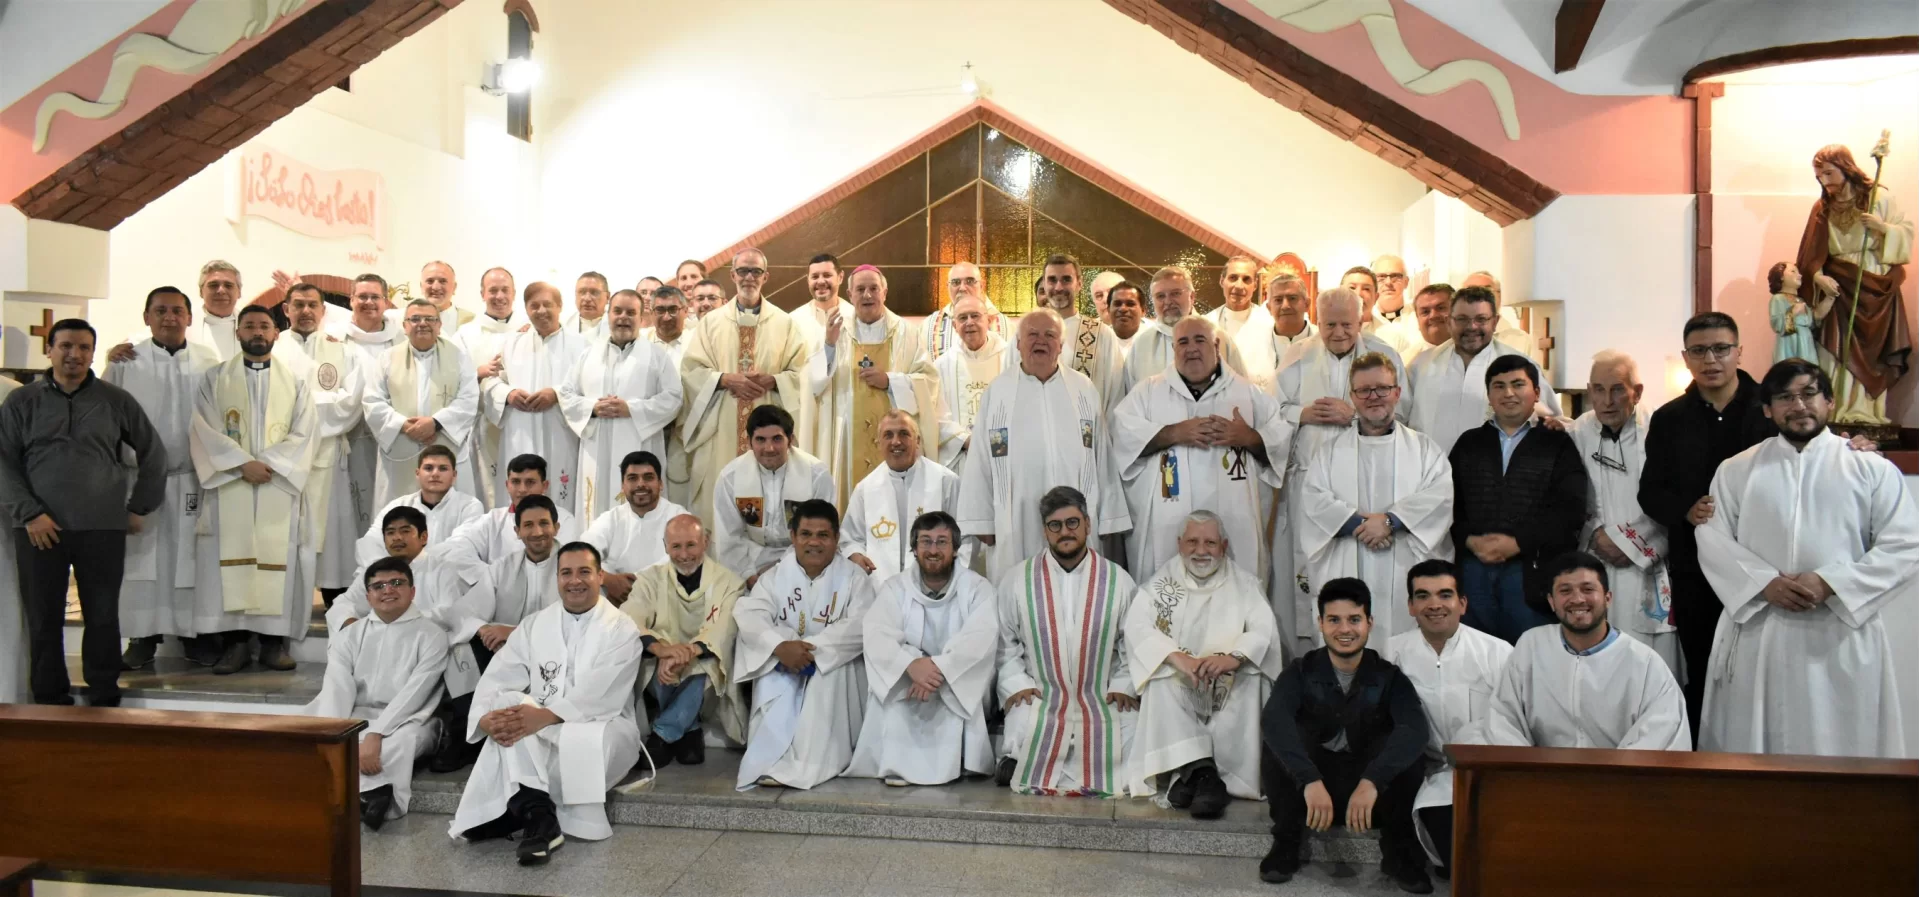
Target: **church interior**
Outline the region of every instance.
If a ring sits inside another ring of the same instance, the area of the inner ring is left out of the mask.
[[[888,310],[915,325],[949,307],[949,267],[976,264],[982,294],[1010,325],[1046,304],[1036,287],[1057,254],[1144,286],[1169,265],[1190,271],[1196,313],[1219,309],[1231,258],[1299,277],[1311,298],[1386,255],[1404,263],[1406,311],[1426,286],[1491,280],[1543,382],[1573,418],[1588,407],[1589,365],[1604,351],[1636,359],[1648,412],[1684,394],[1691,381],[1681,329],[1697,313],[1722,312],[1738,324],[1740,370],[1757,380],[1806,339],[1780,309],[1818,291],[1808,257],[1809,209],[1823,193],[1808,160],[1831,143],[1845,145],[1898,215],[1920,208],[1920,23],[1911,0],[1693,0],[706,0],[0,0],[0,354],[0,374],[22,383],[47,375],[55,321],[79,317],[97,330],[96,373],[114,344],[144,339],[150,290],[193,286],[207,259],[230,262],[242,298],[307,280],[344,313],[364,271],[383,276],[393,308],[427,295],[423,263],[457,271],[451,299],[463,321],[486,312],[482,271],[556,284],[570,311],[579,272],[600,272],[611,291],[676,279],[686,259],[732,296],[741,252],[761,254],[765,298],[790,313],[806,308],[816,254],[882,273]],[[906,789],[846,776],[810,789],[735,789],[739,751],[711,749],[705,768],[643,763],[606,797],[614,834],[530,867],[447,838],[467,773],[417,773],[409,812],[375,832],[352,809],[356,727],[301,714],[323,689],[332,637],[318,599],[305,637],[288,641],[294,668],[214,676],[168,640],[150,666],[121,676],[123,719],[0,704],[0,878],[13,895],[149,897],[178,894],[805,894],[1352,894],[1392,892],[1377,835],[1338,830],[1309,838],[1310,867],[1286,886],[1262,882],[1256,865],[1272,844],[1266,803],[1240,799],[1206,823],[1154,800],[1066,799],[1013,794],[984,780]],[[1829,837],[1776,863],[1757,845],[1736,889],[1686,858],[1716,841],[1711,820],[1745,815],[1792,828],[1857,825],[1838,795],[1857,795],[1881,813],[1869,825],[1908,852],[1920,833],[1914,762],[1824,758],[1748,780],[1719,768],[1585,765],[1567,749],[1553,756],[1600,791],[1566,790],[1520,761],[1460,771],[1454,791],[1486,802],[1485,816],[1455,806],[1454,877],[1439,894],[1588,894],[1566,852],[1511,849],[1569,833],[1549,820],[1598,792],[1592,818],[1646,835],[1584,833],[1586,861],[1675,876],[1671,893],[1786,893],[1806,870],[1845,866],[1899,894],[1920,885],[1910,852],[1869,859]],[[1920,495],[1920,400],[1909,364],[1920,299],[1909,266],[1892,265],[1891,299],[1862,314],[1858,280],[1838,284],[1861,320],[1821,325],[1861,333],[1860,368],[1818,351],[1845,393],[1832,429],[1865,436]],[[1920,738],[1920,595],[1881,604],[1909,759]],[[75,694],[83,694],[79,599],[63,630]],[[1705,793],[1753,803],[1753,813],[1702,804]]]

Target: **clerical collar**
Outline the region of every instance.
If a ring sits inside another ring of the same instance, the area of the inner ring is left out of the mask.
[[[743,313],[758,315],[765,303],[764,297],[760,303],[750,307],[744,304],[736,297],[734,303],[737,309]]]
[[[155,340],[154,345],[164,350],[171,356],[177,354],[185,349],[187,344],[184,339],[176,346],[169,346],[162,344]]]
[[[951,587],[953,579],[951,573],[948,579],[936,589],[928,586],[922,577],[920,587],[923,594],[931,600],[939,600],[943,599]]]
[[[694,569],[691,574],[681,574],[676,567],[674,571],[677,582],[684,591],[690,595],[698,591],[700,587],[704,568],[704,563]]]
[[[497,317],[488,313],[487,317],[491,320],[500,324],[510,324],[512,319],[511,313],[505,317]]]
[[[1186,386],[1195,400],[1200,399],[1221,377],[1222,371],[1220,363],[1216,361],[1216,366],[1203,381],[1196,383],[1182,376],[1181,380]]]
[[[1395,322],[1401,317],[1404,312],[1404,308],[1390,312],[1382,310],[1376,308],[1376,316],[1385,321],[1390,323]]]
[[[445,494],[443,494],[442,499],[433,501],[427,500],[422,492],[419,499],[423,507],[428,510],[434,510],[441,502],[445,500]]]
[[[271,364],[271,359],[257,361],[243,357],[243,363],[246,368],[250,370],[266,370],[270,368]]]
[[[909,477],[913,472],[916,464],[910,464],[906,469],[900,470],[893,469],[889,463],[886,468],[892,476],[903,478]]]
[[[1618,442],[1621,435],[1622,429],[1615,429],[1608,426],[1603,423],[1601,426],[1601,436],[1603,440]]]
[[[630,340],[625,343],[620,343],[609,339],[608,344],[618,352],[624,353],[630,350],[638,340]]]
[[[232,320],[234,316],[231,314],[224,316],[215,315],[210,312],[206,312],[204,316],[204,320],[223,321]]]
[[[433,354],[437,350],[437,345],[424,350],[416,348],[412,348],[411,343],[408,343],[414,357],[423,359]]]

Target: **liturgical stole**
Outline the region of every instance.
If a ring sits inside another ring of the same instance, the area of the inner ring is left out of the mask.
[[[281,615],[287,565],[289,528],[296,499],[271,482],[256,486],[238,478],[219,487],[219,547],[224,611],[260,615]],[[252,444],[253,411],[243,355],[231,359],[215,371],[214,396],[224,434],[252,456],[287,438],[295,410],[296,386],[293,373],[283,364],[269,365],[263,446]]]

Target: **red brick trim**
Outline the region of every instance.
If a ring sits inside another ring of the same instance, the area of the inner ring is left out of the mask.
[[[523,15],[526,19],[532,32],[537,34],[540,30],[539,20],[529,0],[506,0],[503,9],[503,14],[509,14],[517,12]]]
[[[1456,197],[1503,226],[1535,215],[1560,193],[1509,165],[1493,154],[1412,111],[1356,79],[1301,50],[1268,29],[1213,0],[1105,0],[1109,5],[1158,31],[1277,102],[1408,173],[1438,191]]]
[[[1903,36],[1851,39],[1773,47],[1733,54],[1704,61],[1692,67],[1682,78],[1682,86],[1706,79],[1767,66],[1822,60],[1870,56],[1912,54],[1920,51],[1920,36]]]
[[[709,270],[730,263],[733,254],[744,248],[756,246],[824,210],[975,124],[985,124],[1007,135],[1215,251],[1227,256],[1246,255],[1264,259],[1263,255],[1215,231],[1143,189],[1054,140],[986,100],[979,100],[826,190],[705,260]]]
[[[458,5],[462,0],[322,0],[300,16],[171,99],[82,154],[10,201],[29,217],[109,230],[380,54]]]

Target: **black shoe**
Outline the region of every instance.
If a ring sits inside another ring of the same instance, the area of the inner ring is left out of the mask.
[[[1300,851],[1298,843],[1283,845],[1276,841],[1274,845],[1262,860],[1259,867],[1262,881],[1275,884],[1289,882],[1298,871],[1300,866]]]
[[[1192,796],[1190,812],[1194,819],[1216,819],[1222,817],[1232,798],[1214,766],[1208,765],[1195,770],[1187,776],[1192,780]]]
[[[1179,777],[1168,789],[1167,797],[1169,805],[1174,808],[1184,810],[1188,809],[1193,801],[1194,791],[1194,777],[1191,772]]]
[[[161,639],[158,635],[149,637],[130,639],[122,658],[122,666],[124,670],[139,670],[152,665]]]
[[[1437,878],[1442,881],[1450,881],[1451,873],[1450,866],[1446,865],[1435,866],[1432,872],[1433,877]]]
[[[1412,894],[1430,894],[1434,892],[1433,884],[1424,870],[1416,867],[1387,872],[1389,876],[1402,891]],[[1382,870],[1385,871],[1385,863]]]
[[[644,748],[647,754],[652,760],[655,771],[661,769],[671,764],[675,758],[675,753],[672,745],[655,733],[649,732],[644,741]]]
[[[478,751],[484,744],[468,744],[461,736],[466,723],[464,719],[456,720],[451,713],[436,712],[433,717],[441,721],[438,738],[428,757],[426,765],[431,772],[444,774],[458,771],[476,759]]]
[[[217,675],[231,675],[247,668],[251,660],[250,644],[245,640],[237,640],[226,646],[218,661],[212,666],[212,672]]]
[[[184,641],[185,652],[187,660],[195,665],[209,667],[219,662],[224,652],[224,646],[219,635],[200,635]]]
[[[509,812],[492,821],[469,829],[460,835],[470,843],[476,843],[509,837],[520,829],[520,824],[514,815]]]
[[[517,851],[519,864],[525,866],[546,864],[550,859],[552,853],[564,846],[565,838],[559,827],[555,813],[551,805],[534,810],[527,825],[526,836],[520,843]]]
[[[361,819],[369,829],[377,832],[387,821],[388,814],[394,804],[393,789],[391,785],[384,785],[372,790],[361,793]]]
[[[293,671],[296,667],[296,662],[292,657],[285,637],[260,636],[260,662],[261,667],[276,671]]]
[[[673,744],[675,760],[683,765],[692,766],[702,765],[705,759],[706,749],[703,730],[696,728],[689,731]]]
[[[1016,760],[1011,757],[1001,758],[994,780],[997,787],[1009,787],[1016,771]]]

